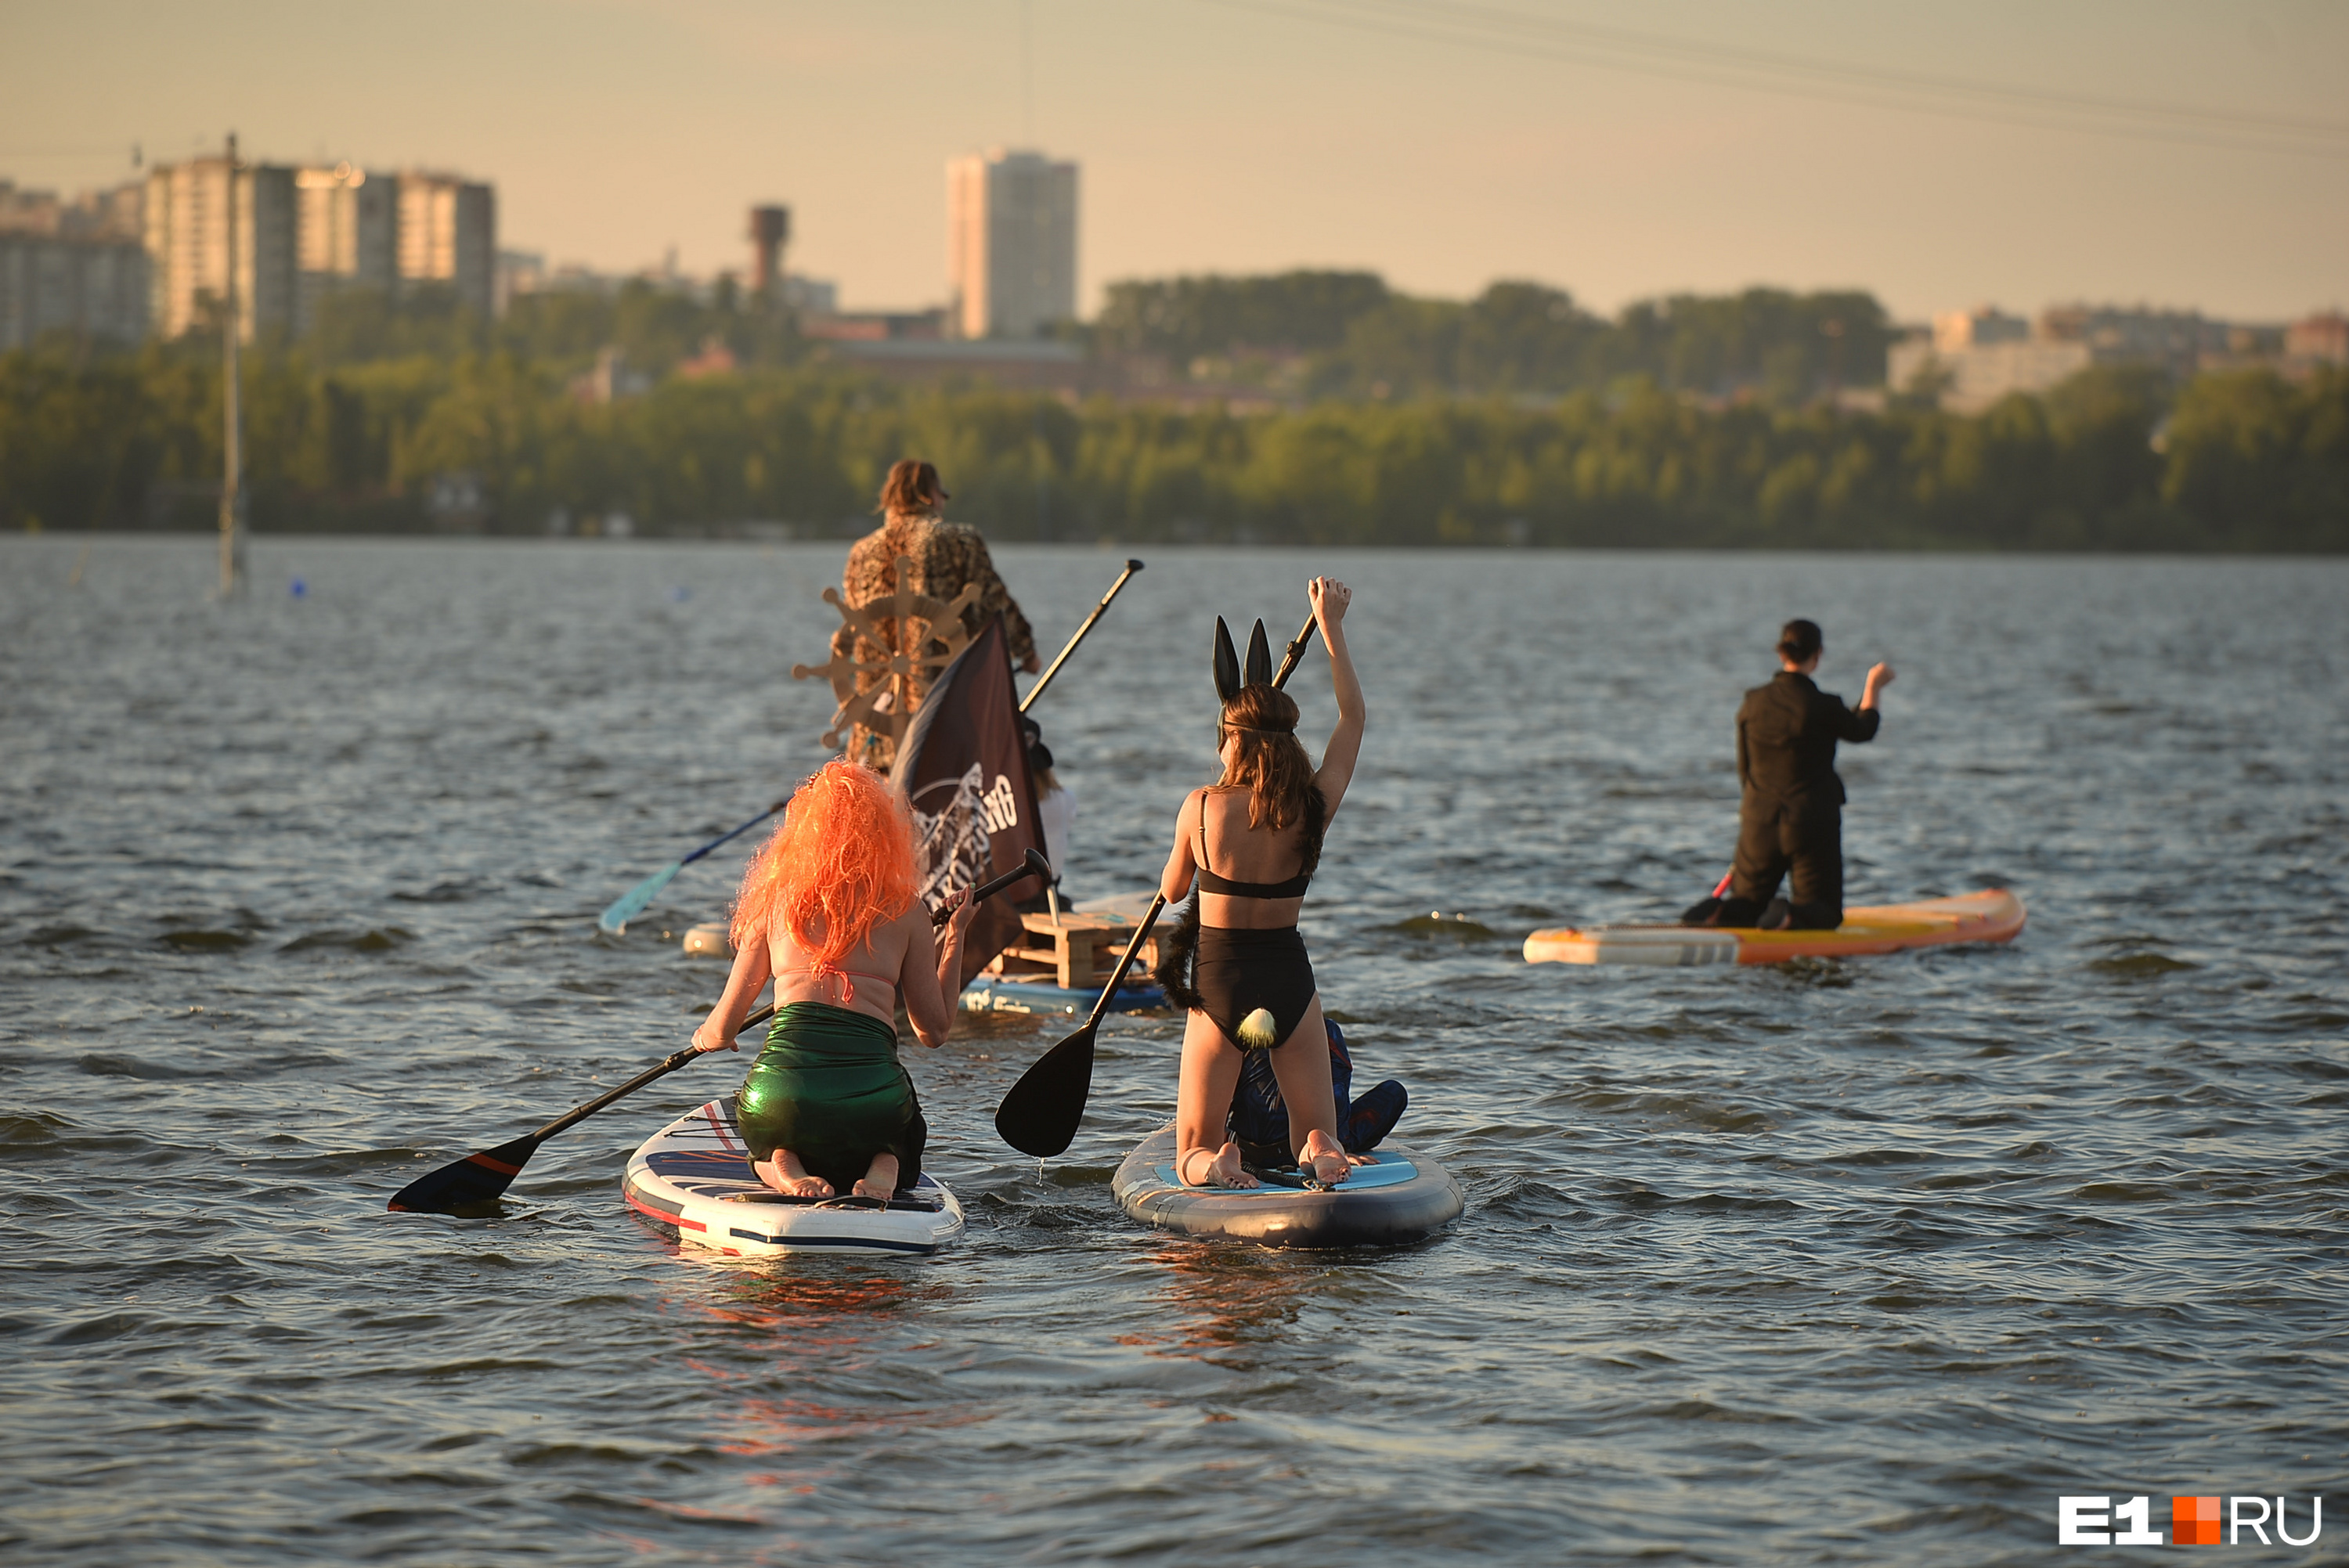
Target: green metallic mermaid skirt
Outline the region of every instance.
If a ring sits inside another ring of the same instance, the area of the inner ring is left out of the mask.
[[[844,1194],[864,1176],[876,1154],[887,1150],[900,1159],[899,1188],[910,1188],[916,1181],[926,1130],[910,1079],[897,1058],[897,1038],[892,1026],[864,1014],[823,1003],[800,1001],[777,1010],[764,1048],[735,1096],[736,1121],[752,1161],[765,1161],[778,1149],[790,1149],[806,1170]]]

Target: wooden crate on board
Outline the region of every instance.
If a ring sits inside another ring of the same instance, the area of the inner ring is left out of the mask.
[[[1064,909],[1057,917],[1049,913],[1024,913],[1020,919],[1030,941],[1027,944],[1008,949],[988,965],[987,972],[1012,980],[1053,983],[1066,989],[1098,991],[1108,981],[1133,933],[1135,922],[1113,914],[1077,913]],[[1157,961],[1156,934],[1143,946],[1127,984],[1142,979]]]

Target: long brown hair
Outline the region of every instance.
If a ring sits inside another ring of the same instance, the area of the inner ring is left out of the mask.
[[[1249,789],[1249,828],[1269,827],[1278,831],[1299,822],[1306,823],[1303,872],[1311,872],[1318,861],[1323,804],[1310,759],[1294,733],[1300,713],[1295,701],[1275,686],[1258,682],[1245,686],[1222,707],[1218,729],[1239,736],[1238,749],[1216,788]]]
[[[936,467],[924,459],[904,459],[894,463],[882,488],[878,510],[885,515],[936,513],[942,501],[951,497],[944,490]]]

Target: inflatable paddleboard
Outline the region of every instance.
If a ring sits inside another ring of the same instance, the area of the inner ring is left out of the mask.
[[[1433,1158],[1396,1144],[1375,1150],[1376,1164],[1356,1167],[1344,1184],[1324,1191],[1271,1184],[1252,1190],[1185,1188],[1173,1169],[1176,1134],[1172,1121],[1146,1139],[1125,1158],[1112,1179],[1112,1193],[1126,1214],[1147,1224],[1195,1235],[1221,1237],[1281,1246],[1322,1247],[1392,1244],[1416,1241],[1444,1226],[1460,1214],[1464,1202],[1458,1183]]]
[[[1100,993],[1096,990],[1068,990],[1048,982],[1026,981],[983,975],[962,991],[961,1005],[965,1011],[1068,1016],[1088,1015]],[[1128,1012],[1162,1006],[1166,1003],[1164,992],[1154,982],[1134,979],[1113,995],[1110,1004],[1111,1012]]]
[[[729,1099],[716,1099],[671,1123],[640,1146],[627,1164],[622,1189],[625,1201],[638,1213],[678,1239],[734,1255],[764,1256],[803,1252],[874,1255],[929,1254],[952,1243],[964,1232],[964,1212],[952,1193],[926,1171],[909,1195],[882,1206],[869,1199],[802,1200],[785,1197],[766,1188],[751,1172]]]
[[[1799,957],[1844,957],[1878,954],[1937,944],[2007,942],[2023,928],[2026,914],[2021,900],[2005,889],[1993,889],[1963,895],[1891,905],[1847,908],[1842,925],[1829,932],[1640,925],[1549,928],[1533,932],[1524,942],[1524,957],[1529,963],[1682,966],[1718,964],[1771,964]]]

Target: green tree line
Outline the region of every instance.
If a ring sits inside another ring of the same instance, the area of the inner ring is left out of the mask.
[[[1880,386],[1895,329],[1882,305],[1863,291],[1798,294],[1759,287],[1723,296],[1679,295],[1633,304],[1610,321],[1582,310],[1568,293],[1536,283],[1497,282],[1469,302],[1406,296],[1371,273],[1295,272],[1252,277],[1195,276],[1114,283],[1095,322],[1061,329],[1096,356],[1152,356],[1217,380],[1264,383],[1304,400],[1484,395],[1554,396],[1645,377],[1665,390],[1801,401],[1838,387]],[[494,323],[470,317],[446,288],[410,288],[398,298],[352,289],[326,298],[303,347],[313,363],[328,367],[411,356],[501,353],[557,367],[584,368],[606,346],[620,349],[633,367],[657,376],[716,341],[745,366],[783,367],[808,362],[814,353],[785,313],[753,310],[724,284],[707,302],[636,279],[611,293],[568,291],[520,295]]]
[[[1680,295],[1633,304],[1610,321],[1585,311],[1566,292],[1535,283],[1499,281],[1469,302],[1419,298],[1393,292],[1374,273],[1301,271],[1258,277],[1192,276],[1112,284],[1088,335],[1096,352],[1146,354],[1237,379],[1284,379],[1307,397],[1401,397],[1495,394],[1550,395],[1606,388],[1629,377],[1644,377],[1664,389],[1723,397],[1756,392],[1799,401],[1838,387],[1880,386],[1896,329],[1878,301],[1858,290],[1800,294],[1761,287],[1723,296]]]
[[[312,344],[248,356],[243,393],[253,516],[260,529],[390,530],[432,526],[425,500],[439,475],[471,475],[486,510],[468,521],[501,532],[540,533],[553,514],[628,513],[641,531],[696,532],[759,519],[836,532],[860,526],[889,461],[914,454],[938,462],[955,493],[954,514],[1000,537],[1422,544],[2267,551],[2349,551],[2349,372],[2290,382],[2261,370],[2202,377],[2174,391],[2148,374],[2094,369],[2043,397],[2013,396],[1976,418],[1895,403],[1878,414],[1760,400],[1720,405],[1677,395],[1649,376],[1554,397],[1423,396],[1245,413],[1059,399],[974,385],[897,387],[811,365],[760,364],[602,405],[574,394],[571,358],[492,342],[341,362]],[[0,527],[202,526],[220,462],[221,389],[216,356],[185,342],[113,359],[25,353],[0,358]]]

